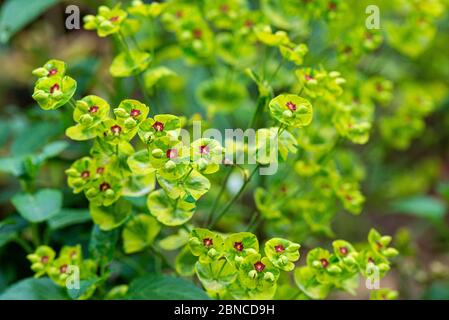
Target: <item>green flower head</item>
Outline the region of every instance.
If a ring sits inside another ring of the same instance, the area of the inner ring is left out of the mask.
[[[145,143],[149,144],[153,142],[156,138],[167,136],[172,139],[177,140],[181,127],[181,123],[179,118],[173,115],[167,114],[161,114],[156,116],[153,118],[149,118],[145,120],[140,124],[138,133],[141,140]]]
[[[112,144],[118,144],[125,141],[129,141],[136,135],[137,131],[137,127],[133,125],[134,126],[126,126],[124,122],[118,120],[108,119],[101,122],[99,126],[98,133],[99,137],[101,137],[106,141]]]
[[[204,174],[211,174],[216,172],[219,170],[219,166],[223,160],[223,154],[224,150],[220,143],[213,139],[201,138],[191,143],[190,150],[191,154],[191,158],[194,163],[196,169],[200,172]]]
[[[66,63],[62,61],[54,59],[52,59],[47,62],[44,66],[33,70],[32,74],[41,78],[44,77],[51,77],[56,76],[63,77],[65,76],[66,68]]]
[[[191,231],[191,237],[188,243],[191,251],[193,255],[199,257],[199,261],[202,263],[208,263],[216,260],[222,256],[224,248],[224,242],[222,236],[209,230],[200,228],[196,228]]]
[[[248,232],[242,232],[238,233],[232,234],[226,237],[224,251],[225,249],[225,255],[228,261],[232,264],[239,266],[240,264],[247,255],[253,254],[257,254],[259,251],[259,245],[257,237],[253,234]]]
[[[271,287],[275,286],[280,273],[279,271],[271,262],[266,256],[262,258],[260,254],[252,254],[247,256],[242,262],[239,269],[239,280],[243,286],[249,289],[255,289],[261,291],[265,290]]]
[[[266,45],[271,46],[277,46],[286,45],[290,43],[289,37],[285,31],[276,31],[274,34],[270,26],[266,25],[258,25],[254,27],[254,32],[258,40]]]
[[[56,109],[66,104],[73,96],[76,90],[77,84],[75,80],[68,76],[58,76],[56,75],[51,77],[45,77],[38,79],[34,88],[34,92],[32,96],[35,101],[37,101],[40,107],[45,110],[49,110]]]
[[[299,251],[300,245],[292,242],[288,240],[280,238],[273,238],[265,243],[264,250],[266,255],[273,265],[282,270],[287,271],[292,271],[295,267],[294,263],[299,259],[300,255]]]
[[[158,174],[162,176],[165,179],[172,181],[183,177],[188,171],[188,165],[190,162],[190,158],[189,149],[183,145],[180,141],[172,140],[167,136],[156,139],[151,146],[149,157],[152,167],[157,169]]]
[[[269,102],[269,107],[272,117],[276,119],[282,123],[289,126],[296,127],[302,127],[307,126],[312,122],[313,111],[311,103],[306,99],[305,99],[293,94],[283,94],[276,97]]]
[[[132,6],[128,8],[128,12],[132,14],[133,15],[144,18],[155,18],[157,17],[163,12],[167,5],[167,3],[165,3],[153,2],[149,4],[145,4],[143,1],[139,0],[133,0],[132,2]]]
[[[100,6],[98,9],[98,13],[96,16],[88,15],[84,17],[84,28],[87,30],[97,30],[97,34],[101,37],[105,37],[109,35],[114,34],[120,31],[120,27],[127,16],[127,12],[121,9],[120,8],[120,3],[112,9],[106,6]]]
[[[136,100],[128,99],[122,101],[118,107],[113,110],[117,120],[123,125],[126,129],[131,130],[135,128],[147,118],[150,109],[144,104]]]
[[[395,257],[398,253],[398,251],[392,247],[388,247],[392,239],[391,236],[382,236],[378,231],[373,228],[374,229],[371,229],[368,235],[368,241],[373,251],[387,258],[391,258]]]
[[[60,286],[64,286],[69,275],[69,268],[72,264],[72,262],[70,258],[65,256],[60,256],[51,264],[48,270],[48,274],[51,279],[57,284]]]
[[[27,259],[32,263],[31,268],[35,273],[35,277],[39,277],[45,274],[49,269],[55,258],[56,253],[53,249],[47,246],[39,246],[34,253],[27,255]]]
[[[95,172],[94,161],[89,157],[83,157],[73,163],[71,167],[65,171],[68,178],[68,185],[72,188],[74,193],[79,193],[85,189],[85,188],[89,187],[95,177]]]
[[[102,175],[102,177],[92,182],[89,188],[85,189],[85,194],[88,199],[93,205],[100,206],[110,206],[120,198],[122,192],[122,188],[121,181],[116,177],[111,174],[107,175]]]

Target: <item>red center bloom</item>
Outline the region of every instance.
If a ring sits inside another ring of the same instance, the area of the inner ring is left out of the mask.
[[[200,146],[199,150],[201,154],[208,154],[209,152],[210,151],[208,146],[207,145],[203,145],[201,146]]]
[[[57,70],[58,69],[54,68],[50,70],[49,69],[48,76],[52,76],[56,74],[57,74]]]
[[[280,245],[277,245],[274,247],[276,252],[279,253],[281,253],[285,251],[285,249],[283,245],[279,244]]]
[[[105,191],[111,188],[111,186],[106,182],[102,182],[104,183],[100,184],[100,191]]]
[[[104,173],[104,167],[99,167],[96,169],[96,173],[100,174]]]
[[[112,22],[114,22],[118,21],[119,17],[117,16],[113,16],[115,17],[111,17],[109,20]]]
[[[175,149],[168,149],[166,152],[166,157],[170,159],[176,158],[178,155],[178,151]]]
[[[325,268],[327,268],[329,264],[328,260],[324,258],[322,258],[321,260],[320,258],[321,265]]]
[[[45,264],[48,263],[49,259],[49,257],[47,256],[43,256],[41,259],[41,263]]]
[[[310,75],[306,74],[304,77],[306,81],[309,81],[314,79],[314,77]]]
[[[246,21],[245,19],[244,25],[249,28],[251,28],[254,24],[252,20],[251,19],[247,19]]]
[[[175,14],[177,18],[182,18],[184,14],[182,10],[178,10]]]
[[[61,266],[60,269],[60,273],[66,273],[68,268],[67,264],[65,264]]]
[[[163,123],[157,121],[153,124],[152,128],[153,126],[154,130],[160,132],[164,130],[164,126]]]
[[[204,246],[208,247],[213,245],[213,240],[209,238],[205,238],[204,240],[203,238],[203,242]]]
[[[119,125],[115,125],[111,127],[111,129],[112,133],[116,135],[119,134],[120,134],[121,130],[122,130],[120,126]]]
[[[340,248],[339,250],[342,255],[347,255],[348,253],[348,248],[346,247],[340,247]]]
[[[224,13],[227,13],[229,10],[229,6],[226,4],[224,4],[220,6],[220,11]]]
[[[91,106],[89,109],[89,113],[94,114],[99,110],[99,107],[95,105]]]
[[[239,251],[239,252],[243,251],[244,247],[242,242],[235,242],[234,245],[235,250]]]
[[[286,103],[286,106],[289,110],[295,112],[297,108],[295,103],[294,105],[294,103],[290,101]]]
[[[200,29],[195,29],[194,28],[193,33],[194,38],[199,39],[202,37],[202,30]]]
[[[57,83],[53,85],[50,89],[50,93],[53,94],[55,90],[59,90],[60,88],[60,87]]]
[[[137,109],[132,109],[130,112],[130,116],[132,117],[136,117],[140,115],[141,113],[141,111]]]
[[[337,4],[334,2],[330,2],[328,6],[329,10],[333,11],[337,9]]]
[[[81,177],[84,179],[88,178],[90,176],[90,172],[86,170],[87,171],[83,171],[81,174]]]
[[[259,272],[261,272],[265,269],[265,265],[260,261],[259,261],[255,263],[254,266],[255,270]]]

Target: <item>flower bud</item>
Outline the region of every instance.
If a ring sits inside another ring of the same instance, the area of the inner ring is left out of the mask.
[[[283,113],[283,117],[287,118],[291,118],[293,115],[293,113],[289,110],[285,110]]]
[[[390,243],[392,239],[392,237],[390,236],[382,236],[380,240],[378,241],[384,246],[388,246]]]
[[[163,157],[164,155],[164,153],[162,149],[157,148],[152,150],[152,155],[154,158],[158,158],[158,159]]]
[[[198,167],[199,171],[203,171],[207,167],[208,163],[206,159],[202,158],[201,157],[198,161]]]
[[[99,15],[103,16],[107,15],[108,12],[109,14],[110,9],[106,6],[103,5],[99,7],[98,10]]]
[[[33,263],[31,266],[31,270],[35,272],[42,270],[44,267],[44,265],[40,262],[35,262],[37,263]]]
[[[216,249],[212,248],[208,251],[207,255],[212,258],[214,258],[218,253]]]
[[[38,90],[32,95],[33,99],[38,100],[36,101],[48,99],[49,95],[50,94],[46,93],[42,90]]]
[[[58,99],[62,98],[63,94],[64,93],[60,90],[55,90],[52,95],[54,97],[52,98]]]
[[[78,188],[84,185],[85,181],[82,179],[80,178],[76,178],[78,179],[73,179],[72,182],[73,186],[77,188]]]
[[[126,128],[129,129],[130,129],[134,128],[137,124],[137,123],[134,119],[130,118],[129,118],[127,119],[126,119],[124,123]]]
[[[109,189],[104,192],[106,198],[110,199],[114,198],[115,194],[115,192],[111,189]]]
[[[32,72],[33,75],[40,77],[44,77],[48,75],[48,70],[44,68],[40,67],[41,68],[34,69]]]
[[[78,175],[80,175],[78,171],[72,168],[68,168],[70,169],[65,170],[66,175],[70,177],[74,177],[75,178],[80,176]]]
[[[175,169],[176,167],[176,163],[174,161],[170,160],[166,162],[164,166],[164,169],[168,170],[166,171],[171,171]]]
[[[91,188],[86,191],[86,195],[88,198],[92,198],[96,196],[97,196],[97,195],[99,191],[95,188]]]
[[[336,71],[331,71],[329,74],[329,75],[331,78],[335,78],[340,76],[340,72]]]
[[[390,270],[390,266],[388,264],[384,263],[380,263],[378,266],[378,267],[380,271],[385,271],[383,272]]]
[[[316,260],[315,259],[312,263],[313,266],[317,268],[322,267],[322,265],[320,261]]]
[[[116,117],[124,118],[128,117],[128,114],[125,109],[121,108],[115,108],[114,111],[113,111]]]
[[[305,114],[309,112],[307,111],[309,111],[307,107],[303,105],[300,105],[297,110],[296,112],[299,114]]]
[[[93,117],[88,114],[85,114],[80,117],[80,123],[86,126],[91,125],[93,121]]]
[[[112,22],[108,20],[105,20],[101,22],[99,27],[106,30],[110,30],[114,28],[114,26]]]
[[[234,260],[235,260],[236,263],[240,263],[245,259],[241,256],[236,255]]]
[[[281,264],[285,264],[284,265],[288,263],[289,261],[288,257],[286,255],[281,255],[279,258],[279,262],[280,260]]]
[[[83,20],[86,24],[87,23],[95,20],[95,16],[93,15],[87,15],[85,16],[84,16]]]
[[[257,276],[257,272],[256,270],[252,270],[248,272],[248,276],[252,279],[255,279]]]
[[[326,269],[330,272],[328,273],[340,273],[342,271],[341,268],[335,265],[332,265],[328,268]]]
[[[387,257],[390,258],[392,258],[398,255],[399,252],[394,248],[389,248],[381,252]]]
[[[356,262],[354,258],[350,256],[346,257],[345,257],[342,259],[345,264],[350,265],[354,265]]]
[[[298,250],[299,250],[300,246],[299,244],[293,243],[289,245],[286,249],[287,252],[294,252]]]
[[[88,103],[82,100],[78,100],[76,103],[76,107],[80,109],[81,111],[86,112],[88,111],[89,107]]]
[[[269,272],[266,272],[264,275],[264,280],[268,281],[273,282],[275,281],[275,277],[274,277],[273,273]]]

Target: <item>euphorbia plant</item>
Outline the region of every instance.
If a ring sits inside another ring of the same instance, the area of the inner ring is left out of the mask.
[[[392,103],[396,87],[392,80],[357,69],[357,63],[378,49],[384,40],[382,32],[358,27],[347,33],[340,32],[357,19],[347,15],[348,5],[342,1],[304,1],[303,11],[290,1],[262,1],[262,10],[255,10],[244,0],[225,1],[208,0],[195,2],[175,1],[148,4],[134,0],[130,5],[100,6],[96,14],[84,17],[84,28],[115,41],[115,56],[110,63],[109,74],[119,82],[134,87],[117,101],[111,96],[77,91],[77,83],[70,75],[70,66],[54,58],[32,72],[37,77],[33,97],[42,109],[70,113],[74,122],[64,131],[67,137],[81,144],[88,143],[89,153],[83,154],[65,171],[69,188],[88,199],[90,215],[94,224],[88,256],[78,246],[62,248],[59,255],[49,246],[37,245],[28,258],[37,277],[48,276],[58,285],[65,286],[69,264],[79,267],[83,289],[72,298],[114,298],[133,297],[128,284],[106,283],[113,271],[108,268],[113,259],[126,260],[128,254],[143,253],[155,258],[155,273],[168,273],[183,277],[196,277],[209,297],[217,299],[324,299],[334,291],[356,292],[361,276],[373,281],[379,281],[390,269],[390,259],[399,253],[390,246],[391,238],[371,228],[367,242],[353,243],[343,240],[326,241],[326,247],[318,247],[315,240],[320,236],[338,239],[332,227],[336,214],[342,211],[361,215],[365,199],[360,186],[367,173],[350,145],[365,145],[376,126],[375,111]],[[423,119],[434,108],[431,99],[412,85],[403,85],[399,95],[403,104],[382,122],[378,132],[388,144],[402,150],[424,128]],[[317,18],[323,18],[333,32],[329,33],[330,48],[335,51],[334,63],[326,63],[307,46],[304,26],[311,27]],[[193,133],[199,120],[201,129],[224,128],[231,118],[237,129],[254,131],[253,141],[225,141],[207,136],[185,139],[185,133]],[[398,293],[384,288],[372,292],[372,299],[394,299]],[[202,115],[190,113],[190,95],[201,108]],[[235,151],[242,151],[253,163],[242,163]],[[107,254],[98,252],[98,242],[105,243]],[[172,62],[172,58],[180,60],[182,67]]]

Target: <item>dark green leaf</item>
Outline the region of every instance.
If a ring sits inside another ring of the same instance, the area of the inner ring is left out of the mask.
[[[34,194],[26,193],[18,193],[12,198],[12,202],[22,217],[23,217],[29,221],[35,223],[44,221],[56,215],[60,211],[62,203],[62,195],[61,191],[52,189],[43,189]]]
[[[66,298],[62,289],[55,284],[50,279],[46,278],[42,278],[38,279],[34,278],[27,278],[16,283],[11,286],[4,292],[0,295],[0,300],[65,300]]]
[[[91,219],[89,210],[85,209],[70,209],[62,208],[59,213],[49,219],[48,222],[50,228],[54,230],[64,228],[71,225],[82,223],[92,220]]]
[[[101,230],[97,224],[93,227],[89,244],[89,255],[93,260],[98,261],[101,265],[105,265],[111,261],[113,257],[117,242],[119,233],[118,230],[106,231]]]

